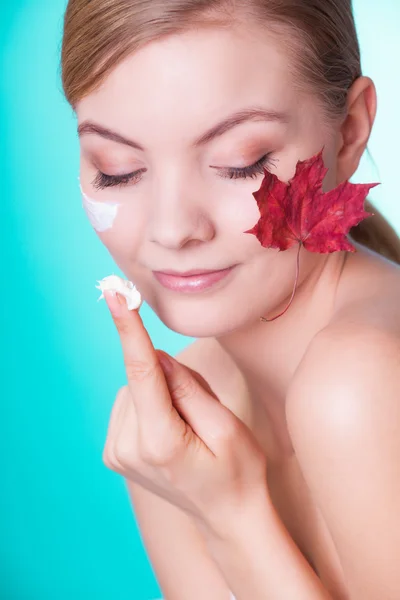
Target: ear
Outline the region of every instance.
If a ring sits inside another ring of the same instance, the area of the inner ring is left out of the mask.
[[[347,115],[341,126],[339,134],[339,144],[337,158],[337,185],[342,182],[349,179],[354,174],[358,167],[362,155],[366,147],[372,128],[376,114],[377,104],[377,98],[375,86],[372,80],[368,77],[364,76],[360,76],[353,83],[348,92],[347,107]]]

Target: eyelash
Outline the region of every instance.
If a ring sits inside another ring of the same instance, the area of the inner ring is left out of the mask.
[[[246,167],[236,168],[226,168],[222,170],[228,175],[221,175],[219,172],[218,175],[225,178],[234,179],[240,178],[245,179],[249,177],[253,178],[260,174],[264,173],[264,168],[268,169],[269,164],[278,159],[274,159],[269,156],[273,153],[267,153],[261,157],[258,161]],[[93,187],[97,189],[102,189],[113,186],[126,185],[138,177],[141,171],[141,170],[132,173],[119,176],[110,176],[98,171],[96,176],[92,183]]]

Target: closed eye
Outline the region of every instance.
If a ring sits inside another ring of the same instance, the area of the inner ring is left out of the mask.
[[[274,159],[269,156],[273,153],[267,153],[254,163],[245,167],[228,167],[224,168],[216,167],[211,167],[218,170],[218,175],[225,178],[236,179],[238,178],[245,179],[249,177],[253,178],[260,174],[264,174],[264,168],[269,170],[268,166],[278,159]],[[146,169],[141,169],[130,173],[116,176],[114,175],[107,175],[100,171],[98,171],[96,176],[92,183],[93,187],[97,189],[102,189],[115,186],[122,186],[137,182],[140,178],[141,173],[146,171]]]
[[[264,167],[268,170],[268,165],[272,163],[272,165],[274,161],[279,159],[274,159],[269,155],[273,154],[270,152],[261,157],[258,161],[249,166],[238,168],[228,168],[222,169],[222,173],[217,174],[222,177],[227,177],[231,179],[252,177],[253,178],[260,174],[264,174]],[[211,168],[217,168],[216,166]]]

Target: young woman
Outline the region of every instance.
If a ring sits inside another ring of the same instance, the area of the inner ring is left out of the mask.
[[[330,191],[353,176],[368,142],[377,109],[374,81],[361,74],[360,57],[350,0],[70,0],[66,9],[62,55],[62,76],[66,97],[76,113],[81,145],[80,185],[89,219],[119,267],[165,324],[174,331],[198,338],[166,366],[160,351],[155,351],[137,311],[130,311],[107,295],[107,301],[120,335],[129,383],[116,394],[104,454],[105,465],[125,475],[144,542],[166,600],[228,600],[230,590],[238,600],[394,600],[400,598],[400,397],[400,242],[395,232],[367,201],[364,209],[374,213],[349,231],[356,251],[310,252],[301,247],[297,290],[289,309],[278,318],[292,294],[298,247],[284,251],[263,247],[254,235],[245,234],[261,217],[253,193],[259,189],[266,169],[286,183],[294,176],[296,165],[322,150],[326,173],[322,191]],[[221,271],[216,275],[189,277],[187,272]]]

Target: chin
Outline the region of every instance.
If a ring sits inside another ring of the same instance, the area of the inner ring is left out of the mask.
[[[248,315],[248,301],[247,308],[241,308],[240,303],[233,302],[231,294],[228,302],[218,297],[208,300],[198,298],[196,302],[189,303],[186,299],[167,302],[158,297],[155,301],[146,301],[166,327],[179,334],[187,337],[200,338],[221,337],[241,328],[258,319],[260,315]]]

